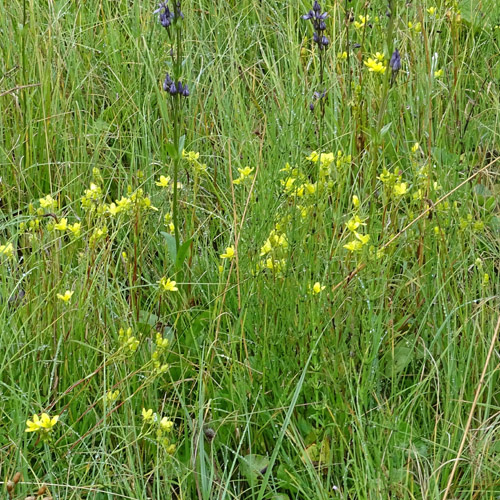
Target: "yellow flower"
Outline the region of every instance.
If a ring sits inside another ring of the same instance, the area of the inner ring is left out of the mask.
[[[42,431],[47,433],[55,426],[59,419],[59,416],[57,415],[51,418],[47,413],[42,413],[41,417],[40,419],[36,413],[33,417],[33,420],[27,420],[25,432],[33,432]]]
[[[383,54],[379,52],[376,52],[374,56],[375,59],[381,62],[384,62],[385,58]]]
[[[325,289],[325,286],[322,286],[319,282],[315,282],[312,287],[312,294],[315,295],[319,294],[321,291]]]
[[[345,248],[349,251],[354,252],[362,250],[363,244],[361,241],[356,240],[352,240],[352,241],[348,243],[343,246]]]
[[[155,420],[156,414],[154,414],[152,409],[145,410],[147,409],[143,408],[142,411],[142,413],[143,421],[147,423]]]
[[[3,255],[8,258],[13,258],[14,254],[14,248],[12,243],[8,243],[4,245],[0,245],[0,256]]]
[[[363,63],[368,67],[370,72],[383,73],[385,73],[386,69],[386,65],[381,62],[376,60],[377,59],[370,58],[366,61]]]
[[[354,22],[354,25],[356,29],[359,29],[365,26],[366,22],[369,20],[369,16],[367,15],[368,16],[359,15],[358,18],[359,18],[359,22],[357,21]]]
[[[349,220],[346,224],[347,229],[352,232],[353,232],[357,229],[362,225],[366,225],[361,218],[357,215],[354,216],[354,217]]]
[[[60,294],[59,292],[56,297],[66,303],[69,303],[74,293],[74,291],[66,290],[64,294]]]
[[[160,428],[164,431],[168,433],[169,432],[171,432],[174,426],[174,423],[166,417],[163,417],[160,422]]]
[[[200,154],[201,153],[192,151],[186,152],[184,149],[182,152],[182,157],[185,159],[190,162],[193,162],[199,159]]]
[[[319,154],[315,151],[313,151],[307,158],[306,156],[306,160],[313,161],[313,162],[317,162],[319,158]]]
[[[161,287],[162,287],[164,291],[168,291],[173,292],[178,291],[178,287],[176,287],[176,281],[171,280],[170,278],[162,277],[160,281],[158,282],[160,286]]]
[[[81,233],[81,224],[79,223],[76,223],[68,225],[67,229],[71,232],[74,237],[79,237]]]
[[[436,12],[436,7],[431,7],[427,9],[427,11],[432,17]]]
[[[168,187],[170,182],[170,177],[166,177],[162,175],[161,175],[159,179],[155,184],[160,187]]]
[[[43,208],[52,209],[56,209],[57,207],[57,201],[53,199],[51,195],[47,195],[46,197],[42,198],[39,199],[40,205]]]
[[[67,218],[61,218],[59,222],[54,225],[54,229],[60,231],[66,231],[68,226],[67,223]]]
[[[408,22],[408,27],[411,29],[415,29],[413,30],[417,33],[420,33],[421,31],[421,23],[419,22],[417,22],[414,26],[412,22]]]
[[[393,188],[394,195],[397,196],[402,196],[407,193],[408,189],[407,188],[407,184],[402,182],[398,183],[396,183]]]
[[[434,76],[435,78],[439,78],[443,76],[444,72],[443,69],[439,69],[434,72]]]
[[[359,208],[360,204],[360,201],[357,195],[353,195],[352,198],[352,203],[355,209]]]
[[[370,239],[370,235],[369,234],[365,235],[363,235],[357,232],[354,232],[355,237],[360,241],[362,245],[364,245],[368,243]]]
[[[412,153],[416,153],[419,149],[420,146],[418,142],[416,142],[412,147],[411,149]]]
[[[220,258],[225,259],[229,259],[233,258],[235,254],[234,247],[232,246],[226,248],[226,252],[220,255]]]
[[[108,403],[112,403],[117,400],[117,399],[119,396],[119,390],[114,390],[116,391],[108,391],[106,395],[106,400]]]
[[[233,179],[233,184],[239,184],[245,181],[250,175],[253,172],[254,168],[249,168],[251,167],[247,166],[244,168],[238,168],[239,174],[240,172],[240,177],[234,180]]]
[[[348,59],[347,58],[347,52],[345,51],[341,52],[340,51],[337,55],[337,59],[342,60]]]

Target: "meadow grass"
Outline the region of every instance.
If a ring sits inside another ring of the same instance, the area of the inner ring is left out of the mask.
[[[46,496],[63,499],[388,499],[500,499],[499,284],[500,10],[495,0],[325,1],[327,47],[320,58],[310,22],[303,19],[313,2],[241,0],[183,0],[183,39],[185,59],[182,70],[191,91],[182,111],[186,155],[180,161],[178,247],[172,226],[172,123],[167,92],[162,91],[170,42],[154,13],[154,2],[14,0],[0,7],[0,479],[9,498],[25,498],[47,484]],[[401,68],[393,80],[388,62],[395,48],[401,53]],[[39,426],[33,415],[51,417]]]

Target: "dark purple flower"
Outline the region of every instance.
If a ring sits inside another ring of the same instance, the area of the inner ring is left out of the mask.
[[[167,92],[170,90],[170,85],[171,87],[172,80],[169,74],[170,73],[167,73],[163,84],[163,90]]]
[[[397,73],[401,68],[401,61],[400,54],[398,50],[399,49],[395,49],[391,57],[389,64],[393,72],[393,73]]]
[[[188,86],[189,85],[185,84],[183,89],[182,94],[184,97],[188,97],[190,95],[189,91]]]

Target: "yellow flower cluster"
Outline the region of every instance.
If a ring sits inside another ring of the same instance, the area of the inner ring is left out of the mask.
[[[60,417],[58,415],[51,417],[46,413],[42,413],[41,418],[37,414],[33,415],[33,420],[27,420],[25,432],[39,432],[44,439],[48,438],[49,434],[58,421]]]
[[[13,259],[14,255],[14,248],[12,243],[6,243],[8,244],[0,245],[0,257],[4,256],[5,257],[9,259]]]
[[[151,425],[157,424],[156,432],[156,436],[157,440],[165,449],[168,454],[172,454],[175,452],[176,448],[175,444],[171,443],[169,438],[167,435],[172,433],[174,426],[174,422],[167,417],[159,418],[157,414],[151,409],[147,409],[143,408],[142,413],[143,422],[148,425],[153,426]]]
[[[397,198],[404,196],[408,191],[408,187],[407,183],[402,182],[402,176],[398,168],[399,167],[395,167],[393,172],[391,172],[384,167],[382,172],[378,178],[384,185],[386,187],[386,191]]]
[[[197,173],[203,173],[207,171],[207,165],[199,162],[200,153],[192,151],[186,152],[184,149],[182,152],[182,156]]]
[[[163,337],[158,331],[156,334],[155,344],[156,348],[152,355],[153,366],[154,372],[157,375],[164,373],[168,370],[169,366],[167,363],[162,363],[161,360],[165,353],[169,345],[169,340]]]
[[[119,335],[119,341],[121,345],[125,350],[130,351],[130,353],[135,353],[139,345],[139,341],[136,337],[132,335],[132,328],[128,327],[126,331],[121,327],[118,333]]]
[[[168,292],[174,292],[178,291],[178,287],[176,285],[176,281],[172,280],[171,279],[166,277],[162,277],[158,282],[161,291]]]
[[[251,167],[247,166],[243,168],[238,168],[238,171],[240,175],[240,177],[234,180],[233,179],[233,184],[237,185],[246,182],[246,181],[251,179],[251,175],[254,170],[254,168],[249,168]]]

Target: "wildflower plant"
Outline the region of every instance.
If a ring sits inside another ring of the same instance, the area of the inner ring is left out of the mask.
[[[178,206],[178,183],[180,163],[183,156],[183,148],[185,141],[185,134],[183,134],[183,113],[184,101],[190,94],[188,84],[183,81],[182,69],[184,65],[183,45],[184,41],[184,15],[182,11],[181,0],[174,0],[173,5],[169,5],[168,0],[161,3],[154,14],[158,14],[159,23],[166,31],[170,44],[168,68],[163,84],[163,90],[169,95],[170,113],[170,120],[173,132],[173,141],[166,146],[173,163],[173,202],[172,214],[176,247],[177,251],[180,246],[180,240]]]

